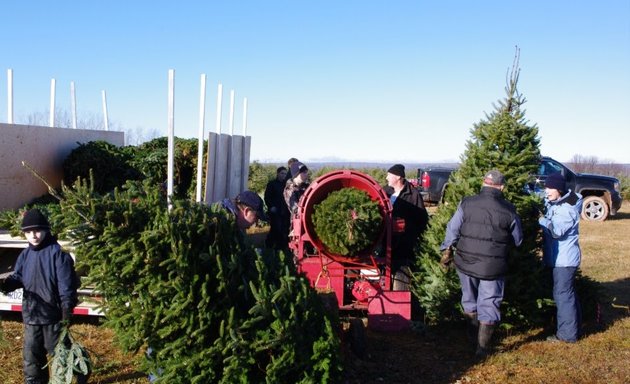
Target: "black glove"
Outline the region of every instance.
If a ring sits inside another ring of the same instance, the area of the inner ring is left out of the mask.
[[[448,247],[448,248],[442,251],[442,256],[440,262],[440,266],[441,266],[443,270],[447,270],[450,266],[453,260],[453,252],[451,247]]]
[[[67,326],[71,326],[72,310],[71,308],[62,308],[62,323]]]

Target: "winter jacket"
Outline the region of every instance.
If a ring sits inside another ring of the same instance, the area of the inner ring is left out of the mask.
[[[502,192],[496,188],[482,187],[481,192],[476,195],[464,198],[448,224],[446,236],[440,249],[445,249],[454,244],[457,249],[454,259],[457,269],[467,275],[482,279],[495,279],[504,276],[507,271],[507,258],[511,247],[520,245],[523,236],[520,219],[513,205],[504,199]]]
[[[543,246],[543,260],[546,265],[553,267],[579,267],[581,262],[581,250],[578,242],[580,213],[582,209],[582,196],[574,192],[570,191],[556,201],[550,201],[545,198],[545,215],[539,218],[539,223],[543,230],[544,243]]]
[[[269,211],[267,212],[271,215],[276,215],[283,218],[289,218],[289,213],[287,204],[284,198],[284,190],[286,183],[280,180],[275,179],[267,183],[264,195],[264,200],[267,207]]]
[[[311,183],[305,182],[301,184],[296,184],[292,179],[287,181],[284,190],[283,195],[287,206],[291,215],[297,214],[298,208],[298,204],[301,197],[310,184]]]
[[[394,259],[413,259],[413,250],[420,237],[427,227],[428,221],[428,214],[425,208],[421,194],[405,179],[403,188],[393,202],[392,216],[393,220],[400,219],[404,220],[404,232],[400,233],[394,233],[392,239],[392,250]],[[388,186],[385,190],[390,199],[394,189]]]
[[[61,321],[63,307],[72,310],[77,304],[77,290],[79,286],[79,281],[75,271],[73,258],[67,253],[62,251],[61,247],[53,235],[49,232],[41,244],[36,247],[30,245],[20,253],[16,261],[14,273],[8,277],[2,290],[10,291],[23,287],[22,316],[25,324],[36,325],[54,324]]]

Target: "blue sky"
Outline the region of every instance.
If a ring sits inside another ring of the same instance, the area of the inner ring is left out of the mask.
[[[580,1],[339,1],[224,1],[220,2],[110,1],[101,3],[60,1],[53,2],[13,1],[3,4],[0,32],[3,37],[0,59],[0,122],[7,122],[7,69],[13,70],[14,122],[23,124],[34,113],[49,113],[51,78],[56,78],[56,108],[70,111],[70,81],[75,83],[79,116],[101,116],[101,90],[106,90],[110,124],[130,130],[167,134],[168,69],[175,70],[175,135],[196,138],[199,124],[200,75],[207,74],[205,129],[215,132],[217,85],[223,84],[222,132],[228,132],[230,90],[235,92],[234,133],[242,133],[243,97],[248,99],[247,134],[252,136],[252,161],[283,161],[294,156],[306,161],[329,159],[394,162],[429,162],[458,161],[470,136],[470,129],[494,109],[493,104],[505,95],[506,76],[517,46],[521,49],[519,89],[526,98],[526,118],[539,127],[542,152],[564,162],[577,154],[630,164],[630,0]]]

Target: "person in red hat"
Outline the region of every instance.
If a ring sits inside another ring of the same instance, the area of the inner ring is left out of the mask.
[[[79,284],[72,257],[62,250],[55,237],[51,234],[48,220],[38,209],[31,209],[24,214],[21,228],[29,244],[18,256],[13,273],[3,282],[1,288],[4,293],[23,287],[22,315],[24,326],[23,353],[23,369],[26,384],[40,384],[48,383],[49,377],[46,352],[52,355],[63,326],[69,325],[73,310],[77,303],[77,291]]]

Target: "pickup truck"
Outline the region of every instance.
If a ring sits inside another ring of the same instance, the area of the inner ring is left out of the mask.
[[[582,218],[589,221],[604,221],[610,216],[614,216],[621,207],[620,183],[618,179],[610,176],[576,173],[561,163],[549,157],[542,157],[537,174],[532,176],[532,181],[526,188],[533,193],[541,193],[544,189],[544,182],[548,175],[559,172],[565,177],[568,188],[581,194],[584,199],[583,203]],[[439,204],[443,202],[444,193],[448,187],[450,173],[457,168],[451,168],[441,167],[437,168],[418,169],[418,187],[425,202],[429,204]]]

